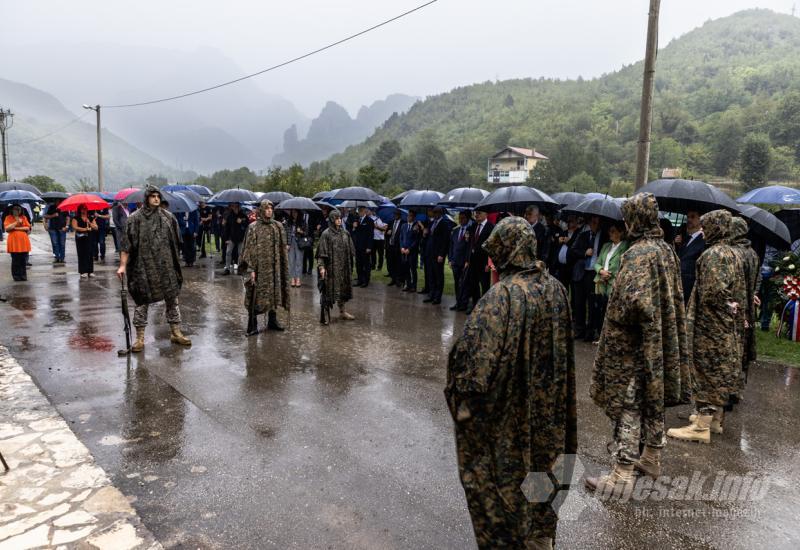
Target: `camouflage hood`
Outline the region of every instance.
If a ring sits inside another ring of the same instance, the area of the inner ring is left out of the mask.
[[[743,218],[737,217],[733,217],[730,226],[731,230],[730,241],[732,245],[750,246],[750,240],[746,238],[749,230],[747,223]]]
[[[341,219],[342,216],[340,211],[334,208],[330,212],[328,216],[328,227],[333,233],[340,231],[342,227],[337,227],[335,221],[337,219]]]
[[[527,221],[520,217],[513,216],[501,220],[495,227],[483,246],[484,250],[488,253],[497,270],[501,272],[512,269],[521,270],[534,269],[536,262],[536,242],[535,235]]]
[[[622,211],[624,220],[627,225],[627,232],[629,241],[634,241],[642,237],[655,238],[663,238],[663,231],[660,227],[658,218],[659,212],[657,201],[654,195],[650,193],[640,193],[633,196],[624,202],[622,206]]]
[[[269,224],[274,222],[274,206],[272,202],[268,200],[264,200],[260,202],[258,210],[258,219],[260,222]],[[264,217],[264,212],[268,206],[273,206],[273,215],[268,219]]]
[[[703,231],[704,239],[708,247],[730,239],[731,235],[731,227],[732,217],[729,211],[723,210],[714,210],[701,216],[700,221]]]
[[[158,194],[163,201],[163,195],[160,189],[153,185],[149,184],[144,187],[144,194],[145,204],[147,201],[147,197],[153,194]]]

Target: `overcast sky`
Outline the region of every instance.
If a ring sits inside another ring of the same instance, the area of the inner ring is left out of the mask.
[[[353,112],[361,105],[395,92],[424,96],[443,92],[457,86],[498,78],[529,77],[594,77],[642,58],[646,31],[648,0],[441,0],[425,9],[335,49],[255,79],[261,89],[287,97],[305,114],[315,116],[326,100],[335,100]],[[0,42],[1,56],[12,55],[15,47],[44,42],[113,42],[126,45],[146,45],[188,51],[204,46],[218,49],[242,67],[243,73],[253,72],[329,43],[421,4],[425,0],[262,0],[141,0],[131,1],[95,0],[0,0],[0,11],[4,18]],[[666,0],[662,2],[660,46],[713,18],[722,17],[746,8],[763,7],[785,13],[791,12],[794,0]],[[41,60],[42,70],[59,61],[56,48],[51,57]],[[209,74],[209,86],[216,83],[214,76]]]

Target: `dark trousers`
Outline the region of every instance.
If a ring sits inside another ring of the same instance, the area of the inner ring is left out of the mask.
[[[98,230],[91,233],[94,245],[93,252],[94,259],[105,257],[106,249],[106,238],[107,226],[98,224]]]
[[[383,268],[384,258],[385,239],[374,239],[372,244],[371,257],[371,269],[375,269],[380,270]]]
[[[469,300],[469,287],[467,279],[466,281],[467,270],[461,265],[451,265],[452,269],[455,287],[456,301],[456,305],[460,307],[466,308]]]
[[[224,247],[224,242],[221,237],[221,235],[218,230],[213,232],[214,238],[215,248],[217,252],[221,252],[223,245]],[[224,258],[224,249],[222,254]]]
[[[401,280],[405,285],[407,287],[416,290],[417,286],[417,282],[418,275],[417,271],[418,261],[418,253],[412,250],[408,255],[401,255],[401,269],[402,275]]]
[[[424,279],[423,290],[428,293],[430,292],[430,271],[428,268],[428,261],[427,254],[424,252],[420,253],[421,265],[422,266]]]
[[[303,273],[311,274],[313,269],[314,251],[313,245],[308,247],[303,250],[303,256],[302,269]]]
[[[362,285],[366,285],[370,282],[371,270],[371,258],[370,254],[366,252],[366,249],[356,249],[356,260],[357,284]]]
[[[426,266],[426,274],[430,273],[427,278],[428,282],[428,289],[430,298],[435,301],[440,301],[441,299],[444,287],[444,262],[438,262],[436,255],[431,255]]]
[[[27,280],[27,268],[28,252],[23,253],[10,253],[11,259],[11,265],[12,277],[14,281],[23,281]]]
[[[572,281],[571,287],[573,296],[573,316],[575,323],[575,334],[576,338],[591,337],[595,329],[598,305],[597,300],[597,296],[594,292],[595,285],[594,280],[595,273],[594,270],[584,270],[584,274],[582,279],[577,281]]]
[[[469,286],[469,295],[472,299],[473,303],[473,307],[477,304],[480,299],[489,289],[491,285],[491,274],[485,271],[484,265],[477,266],[474,268],[470,265],[468,276]]]
[[[769,330],[773,314],[772,303],[775,297],[775,289],[774,284],[770,281],[768,277],[763,277],[760,288],[760,297],[761,301],[760,312],[760,323],[762,330]]]
[[[196,260],[196,254],[195,239],[194,234],[190,232],[185,232],[182,237],[183,239],[182,248],[184,261],[189,265],[193,264]]]
[[[93,273],[93,264],[94,244],[91,235],[91,233],[79,233],[76,235],[87,235],[83,237],[75,236],[76,248],[78,260],[78,269],[80,274],[89,273]]]
[[[200,253],[200,258],[206,257],[206,242],[209,241],[210,243],[210,228],[205,227],[201,224],[198,231],[198,236],[197,249]]]
[[[392,282],[397,284],[404,280],[401,269],[401,255],[399,246],[395,245],[389,245],[386,251],[386,257],[387,269]]]

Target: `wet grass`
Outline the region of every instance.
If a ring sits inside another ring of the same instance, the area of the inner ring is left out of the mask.
[[[775,332],[776,327],[774,324],[770,331],[766,332],[759,330],[756,331],[757,348],[758,358],[796,367],[800,367],[800,342],[794,342],[784,338],[780,339],[776,337]]]
[[[444,295],[455,296],[455,288],[453,274],[449,264],[446,264],[445,269],[445,278]],[[376,276],[377,271],[373,273],[373,278],[377,281],[386,283],[390,282],[390,278],[386,276],[386,267],[384,266],[379,275]],[[418,271],[418,289],[422,289],[424,285],[424,271],[420,268]]]

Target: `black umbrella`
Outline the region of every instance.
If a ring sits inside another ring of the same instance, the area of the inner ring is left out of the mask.
[[[329,199],[347,201],[347,200],[360,201],[372,201],[376,203],[382,202],[382,198],[377,193],[366,187],[354,186],[342,188],[338,191]]]
[[[737,205],[728,195],[715,187],[701,181],[677,179],[659,179],[651,182],[640,189],[637,193],[646,192],[652,193],[656,197],[660,210],[685,214],[690,211],[696,211],[702,214],[717,209],[725,209],[735,213],[739,212]]]
[[[274,204],[278,204],[285,200],[290,199],[294,197],[293,195],[287,192],[279,191],[274,191],[272,192],[267,192],[262,194],[258,200],[260,201],[267,200],[271,201]]]
[[[775,213],[775,216],[785,224],[789,231],[793,243],[796,240],[800,239],[800,209],[784,209]]]
[[[159,190],[162,199],[168,202],[170,212],[175,213],[187,213],[198,209],[198,207],[195,201],[180,192],[171,193],[163,190]],[[145,203],[144,190],[139,190],[129,195],[121,202],[128,203]]]
[[[298,210],[310,212],[321,212],[321,209],[310,199],[303,197],[293,197],[282,201],[277,208],[281,210]]]
[[[574,205],[579,203],[587,198],[583,193],[573,192],[558,192],[551,195],[552,198],[563,206]]]
[[[174,193],[178,193],[183,195],[189,198],[193,201],[197,203],[205,200],[201,195],[192,190],[187,187],[187,189],[179,190],[171,192]]]
[[[318,191],[311,199],[311,200],[317,202],[331,197],[333,193],[332,191]]]
[[[749,221],[750,229],[755,235],[761,238],[768,244],[780,250],[786,249],[791,245],[792,241],[789,230],[785,224],[773,214],[756,206],[748,205],[738,206],[742,216]]]
[[[40,197],[43,193],[36,187],[34,185],[22,182],[11,181],[9,182],[0,182],[0,192],[12,190],[16,190],[27,191],[35,194]]]
[[[354,208],[365,207],[371,209],[377,209],[377,204],[373,201],[365,201],[347,200],[349,201],[344,201],[337,205],[338,208]]]
[[[559,207],[558,203],[545,193],[534,188],[526,186],[510,186],[499,188],[491,193],[476,206],[475,209],[487,212],[511,212],[520,216],[529,205],[534,205],[544,208],[555,209]]]
[[[204,197],[209,197],[213,195],[213,193],[208,187],[201,185],[192,184],[187,186],[191,190],[200,195]]]
[[[446,193],[443,198],[439,201],[439,204],[446,207],[474,207],[490,193],[482,189],[470,187],[462,187],[453,189]]]
[[[48,200],[56,200],[65,199],[69,197],[69,193],[54,191],[46,192],[41,195],[41,198]]]
[[[251,191],[246,189],[235,188],[233,189],[227,189],[217,193],[207,200],[208,203],[222,203],[226,204],[231,203],[254,202],[258,201],[258,197]]]
[[[617,221],[623,220],[623,215],[621,209],[621,204],[612,199],[600,199],[594,198],[584,200],[579,203],[568,206],[562,209],[562,213],[570,214],[574,213],[583,216],[599,216],[610,220]]]
[[[395,205],[399,205],[405,196],[412,192],[414,190],[408,190],[403,192],[402,192],[395,196],[391,198],[391,202],[395,204]]]
[[[412,190],[401,201],[399,206],[407,209],[416,208],[432,208],[438,205],[445,195],[437,191],[423,190]]]

